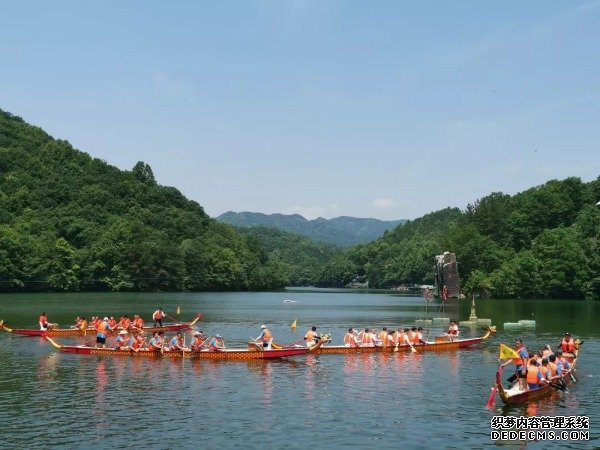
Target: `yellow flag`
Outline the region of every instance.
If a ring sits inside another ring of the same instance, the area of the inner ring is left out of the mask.
[[[294,332],[296,331],[297,327],[297,319],[295,319],[290,326],[291,330]]]
[[[520,358],[520,355],[514,350],[506,345],[501,343],[499,347],[499,358],[502,359],[507,359]]]
[[[177,306],[176,313],[178,315],[180,315],[180,308],[181,307]]]

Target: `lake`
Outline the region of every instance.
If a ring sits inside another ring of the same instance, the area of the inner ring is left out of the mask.
[[[0,333],[0,423],[4,445],[19,448],[47,447],[76,448],[300,448],[480,448],[498,445],[490,440],[490,420],[493,415],[582,415],[590,417],[590,442],[528,442],[526,448],[600,448],[599,358],[600,354],[600,302],[545,300],[478,300],[477,316],[492,319],[499,332],[486,342],[462,351],[415,354],[408,353],[304,356],[269,362],[240,362],[134,358],[113,358],[60,354],[41,339]],[[103,293],[0,295],[0,316],[15,328],[36,327],[38,314],[47,310],[50,321],[67,327],[76,316],[141,314],[148,323],[157,306],[173,317],[179,306],[182,320],[191,320],[198,311],[205,317],[196,327],[209,334],[220,333],[230,347],[243,346],[249,338],[258,336],[260,324],[267,323],[278,342],[298,341],[312,324],[340,344],[346,328],[411,326],[414,319],[425,316],[424,299],[393,294],[342,290],[290,290],[274,293]],[[529,406],[503,408],[498,397],[493,413],[484,408],[496,373],[499,342],[511,344],[520,336],[529,350],[537,350],[547,343],[555,346],[566,330],[585,342],[578,365],[580,382],[554,397]],[[453,299],[443,311],[436,302],[427,306],[427,317],[447,316],[465,321],[469,317],[470,301]],[[502,324],[522,319],[537,320],[537,328],[527,331],[503,330]],[[482,335],[482,330],[461,327],[461,338]],[[435,325],[424,333],[431,339],[448,327]],[[82,344],[83,338],[65,338],[60,342]],[[502,443],[508,448],[524,448],[520,443]],[[290,323],[297,318],[299,330],[291,332]]]

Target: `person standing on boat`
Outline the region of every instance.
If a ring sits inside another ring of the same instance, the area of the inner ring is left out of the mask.
[[[359,347],[359,342],[356,336],[355,332],[357,331],[352,328],[349,328],[347,333],[345,335],[343,340],[346,347]]]
[[[270,350],[272,345],[273,339],[271,332],[269,331],[267,327],[263,324],[260,328],[261,328],[261,334],[253,341],[258,341],[258,340],[262,341],[263,350],[264,349]]]
[[[154,327],[160,326],[159,327],[163,326],[162,322],[162,318],[166,317],[166,315],[163,311],[162,308],[159,308],[153,313]]]
[[[98,324],[97,329],[96,343],[95,347],[97,348],[100,343],[104,349],[106,346],[106,342],[107,332],[113,331],[108,322],[108,317],[104,317],[104,319]]]
[[[518,380],[521,390],[526,390],[526,375],[527,371],[525,365],[525,364],[528,359],[528,352],[526,348],[525,348],[521,339],[517,339],[515,343],[515,350],[518,354],[520,358],[514,358],[509,360],[502,364],[502,368],[511,363],[515,363],[515,374],[508,381]]]
[[[312,328],[305,334],[304,339],[306,342],[307,347],[311,347],[317,344],[320,338],[316,332],[317,328],[316,326],[312,326]]]
[[[48,319],[46,312],[42,312],[42,313],[39,317],[38,321],[40,328],[41,331],[48,331],[51,329],[51,325],[49,324]]]

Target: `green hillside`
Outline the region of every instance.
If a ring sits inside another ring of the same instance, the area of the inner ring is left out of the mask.
[[[596,205],[600,197],[600,178],[585,184],[578,177],[562,180],[553,180],[513,196],[500,193],[493,193],[468,206],[465,211],[447,209],[429,214],[386,233],[383,237],[372,243],[355,247],[325,266],[318,283],[323,286],[343,286],[356,275],[365,275],[372,287],[392,287],[401,284],[428,284],[433,282],[433,263],[435,255],[447,250],[457,254],[463,291],[501,298],[600,298],[600,207]]]
[[[237,213],[229,211],[219,216],[216,220],[238,227],[263,227],[274,228],[291,233],[302,235],[316,242],[334,245],[341,247],[349,247],[357,244],[370,242],[382,236],[385,231],[404,223],[406,220],[386,221],[370,218],[359,218],[344,216],[331,219],[318,218],[313,220],[308,220],[297,214],[290,215],[278,214],[272,214],[268,215],[260,213],[246,212]]]
[[[281,267],[289,286],[312,286],[317,284],[321,270],[334,257],[341,254],[341,250],[333,246],[329,245],[316,243],[303,236],[297,235],[272,228],[256,227],[235,229],[245,237],[249,243],[254,243],[256,247],[265,252],[269,259]]]
[[[274,289],[283,287],[286,281],[279,266],[247,243],[246,239],[227,226],[209,218],[198,203],[188,200],[176,188],[157,185],[150,166],[140,161],[130,171],[123,171],[73,148],[67,141],[53,139],[43,131],[6,112],[0,111],[0,291],[143,290],[221,290]]]

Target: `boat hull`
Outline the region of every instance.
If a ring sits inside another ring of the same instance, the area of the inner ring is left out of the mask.
[[[268,350],[240,349],[228,349],[212,350],[204,349],[200,351],[166,351],[162,352],[159,350],[152,351],[143,349],[138,351],[130,350],[116,350],[112,348],[97,348],[85,346],[69,346],[58,343],[51,338],[46,339],[56,348],[64,353],[93,356],[131,357],[142,358],[153,358],[196,359],[237,361],[264,360],[286,358],[306,354],[309,352],[309,348],[288,348]]]
[[[85,331],[77,329],[66,329],[54,328],[48,331],[33,329],[15,329],[7,327],[2,320],[0,322],[0,328],[10,333],[33,337],[41,337],[45,336],[54,337],[81,337],[92,336],[96,334],[96,330],[92,328],[89,328]],[[152,334],[155,332],[174,332],[187,330],[194,326],[196,322],[202,318],[202,314],[198,314],[194,320],[188,323],[180,323],[168,325],[161,327],[143,327],[142,331]],[[133,334],[139,332],[139,330],[133,330]]]
[[[537,389],[524,391],[516,394],[511,394],[509,390],[505,389],[502,385],[502,372],[500,367],[497,372],[495,381],[499,396],[504,404],[509,405],[514,405],[527,403],[539,400],[550,396],[558,390],[550,384],[541,387]],[[578,354],[565,353],[563,355],[575,368]],[[567,372],[562,375],[562,381],[566,384],[570,383],[571,378]]]

